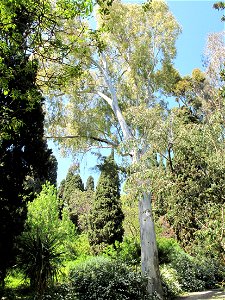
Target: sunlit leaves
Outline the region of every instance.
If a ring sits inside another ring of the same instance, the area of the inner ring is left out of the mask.
[[[75,20],[63,23],[64,32],[61,33],[60,38],[69,45],[74,44],[61,67],[54,62],[46,70],[56,77],[60,87],[58,94],[65,94],[63,101],[65,105],[62,111],[62,122],[57,118],[49,130],[53,132],[57,126],[61,127],[61,132],[65,135],[71,134],[80,136],[81,140],[66,141],[68,147],[74,145],[73,149],[80,149],[84,148],[83,137],[87,137],[88,145],[97,145],[95,141],[88,138],[92,136],[117,144],[121,143],[123,136],[120,126],[111,108],[105,100],[98,96],[98,91],[107,96],[112,96],[112,89],[123,114],[127,116],[129,125],[132,132],[139,131],[141,136],[146,130],[141,128],[142,124],[134,123],[134,119],[128,116],[132,110],[140,107],[139,112],[144,106],[147,111],[151,105],[161,101],[159,97],[159,91],[169,93],[179,77],[178,72],[172,68],[172,61],[176,54],[175,45],[176,38],[180,32],[180,28],[175,19],[169,11],[167,5],[162,1],[154,1],[150,3],[148,9],[143,9],[142,5],[131,5],[123,4],[118,1],[113,1],[106,15],[97,13],[97,31],[88,31],[87,23]],[[76,66],[81,66],[82,72],[76,77]],[[166,78],[170,73],[171,83],[167,82]],[[71,66],[75,70],[74,74],[68,70]],[[67,126],[63,126],[64,120],[67,120]],[[51,93],[52,89],[46,93]],[[58,102],[60,98],[55,98]],[[54,89],[57,90],[57,84]]]

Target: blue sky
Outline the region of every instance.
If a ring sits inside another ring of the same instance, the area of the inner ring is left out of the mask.
[[[198,68],[203,69],[202,57],[208,34],[225,30],[224,25],[220,20],[222,13],[215,10],[212,7],[216,1],[209,1],[201,0],[197,1],[169,0],[167,2],[170,9],[178,21],[182,28],[182,33],[178,39],[177,44],[177,57],[175,61],[175,66],[182,75],[190,74],[194,68]],[[58,149],[50,142],[48,147],[53,148],[53,152],[58,161],[58,183],[65,178],[69,167],[72,163],[72,158],[62,158]],[[98,174],[89,169],[94,167],[97,160],[89,155],[84,157],[81,163],[81,176],[85,184],[88,176],[91,175],[97,180]],[[145,1],[123,1],[129,3],[141,3]]]

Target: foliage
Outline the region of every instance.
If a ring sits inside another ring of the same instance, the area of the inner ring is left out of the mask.
[[[116,240],[115,245],[111,245],[107,247],[104,251],[104,255],[105,254],[112,259],[119,260],[120,260],[130,266],[137,266],[140,264],[140,260],[141,252],[140,243],[132,238],[125,237],[123,241],[121,243],[117,241]]]
[[[79,190],[84,191],[84,186],[81,178],[79,174],[76,174],[72,166],[68,171],[65,181],[64,194],[64,200],[65,202],[69,202],[70,196],[74,190],[78,189]]]
[[[224,89],[224,82],[221,75],[224,69],[225,53],[224,55],[225,47],[223,41],[224,34],[223,30],[222,32],[214,33],[208,35],[207,39],[207,43],[205,49],[204,54],[206,69],[206,74],[210,83],[215,87],[217,88],[217,93],[218,95],[218,90]],[[215,94],[214,97],[216,98],[215,100],[214,98],[215,105],[217,109],[218,110],[222,109],[222,102],[219,96]],[[213,99],[210,99],[210,101],[213,101]]]
[[[38,295],[42,295],[46,288],[56,280],[57,276],[58,269],[61,262],[61,252],[59,252],[59,241],[55,240],[55,238],[50,235],[45,235],[41,234],[37,231],[36,235],[32,234],[24,234],[20,241],[21,245],[19,249],[18,262],[18,266],[24,273],[26,277],[30,279],[30,283],[31,287]]]
[[[212,259],[223,260],[224,250],[225,246],[223,225],[224,227],[224,204],[214,203],[209,203],[206,208],[208,213],[204,221],[204,225],[199,228],[195,233],[195,240],[193,246],[192,253],[207,257],[211,257]]]
[[[66,178],[66,179],[61,182],[59,190],[59,194],[58,194],[61,199],[61,207],[66,206],[69,208],[70,214],[70,218],[77,228],[81,230],[82,229],[83,229],[81,225],[86,226],[78,223],[82,223],[79,219],[80,215],[81,217],[82,208],[80,212],[80,207],[82,207],[82,205],[83,200],[84,200],[83,193],[79,193],[84,191],[84,185],[81,178],[79,174],[76,173],[76,171],[73,166],[71,166],[68,171]],[[84,206],[83,204],[84,208],[86,206],[86,201],[84,201]]]
[[[72,192],[72,193],[69,200],[68,205],[70,213],[70,217],[73,222],[74,223],[75,223],[80,233],[89,231],[88,230],[88,225],[90,212],[94,201],[94,192],[90,190],[86,191],[81,191],[77,189]]]
[[[171,194],[171,202],[169,201],[176,210],[167,213],[169,220],[173,223],[173,227],[180,241],[182,241],[183,245],[188,244],[187,237],[191,242],[194,238],[194,233],[198,230],[207,226],[206,220],[209,220],[210,216],[208,212],[208,206],[213,203],[217,204],[218,209],[224,202],[223,195],[224,185],[223,183],[224,165],[218,156],[218,153],[214,153],[214,145],[209,143],[210,136],[206,134],[208,128],[204,125],[204,133],[202,130],[202,126],[195,126],[195,127],[188,132],[186,137],[183,130],[183,140],[177,148],[173,163],[174,167],[175,177],[172,175],[174,183],[170,191],[174,190]],[[193,134],[192,143],[186,143],[185,139],[191,134]],[[177,194],[176,201],[174,197],[174,193]],[[175,214],[179,216],[175,218]]]
[[[22,286],[27,286],[29,285],[29,281],[25,279],[24,278],[24,274],[19,269],[14,267],[15,268],[10,269],[5,280],[5,287],[8,288],[14,289],[19,287]]]
[[[51,106],[49,110],[49,125],[48,130],[55,136],[59,136],[60,145],[64,145],[74,153],[78,150],[87,150],[96,145],[105,146],[105,143],[114,147],[121,146],[120,150],[127,154],[127,148],[124,148],[123,142],[125,142],[120,122],[116,118],[118,116],[107,101],[107,95],[113,99],[117,99],[119,107],[133,133],[136,129],[141,140],[140,127],[132,121],[132,116],[128,119],[127,114],[131,114],[133,108],[137,108],[145,102],[148,108],[158,100],[155,93],[164,89],[166,78],[173,80],[173,75],[172,61],[176,54],[175,41],[180,31],[179,26],[164,1],[153,1],[149,4],[148,9],[143,9],[143,5],[128,5],[114,0],[107,16],[97,15],[97,27],[100,28],[99,35],[92,34],[92,38],[86,34],[88,30],[87,24],[83,23],[83,31],[79,33],[84,46],[78,50],[75,46],[75,51],[67,59],[67,64],[74,70],[79,62],[83,71],[80,77],[68,72],[67,78],[60,87],[60,92],[57,85],[49,93],[51,100]],[[70,37],[65,34],[61,37],[66,41],[73,39],[79,25],[75,21],[71,24],[63,24],[65,32],[70,32],[68,25],[73,26],[74,30]],[[57,72],[62,71],[52,61],[52,66],[48,65],[47,70]],[[53,95],[61,95],[64,93],[68,101],[60,101]],[[142,145],[138,138],[134,135],[137,141],[127,146]],[[74,139],[60,139],[61,135],[74,137]],[[99,43],[105,45],[99,52]],[[132,14],[132,22],[129,21]],[[66,72],[66,66],[63,71]]]
[[[224,10],[225,8],[225,2],[221,1],[214,3],[213,8],[217,9],[218,10]],[[221,21],[225,21],[225,16],[223,15],[221,19]]]
[[[83,263],[71,270],[70,275],[70,281],[74,288],[77,295],[80,300],[85,299],[99,299],[97,300],[104,299],[119,299],[117,300],[124,299],[139,299],[141,300],[148,299],[146,292],[146,280],[142,278],[140,274],[130,271],[128,267],[124,264],[119,261],[112,260],[112,261],[103,257],[97,257]]]
[[[47,288],[48,284],[52,283],[55,278],[61,262],[64,257],[70,255],[69,251],[73,242],[75,239],[75,229],[69,218],[68,212],[64,208],[61,221],[59,218],[58,203],[55,187],[49,184],[44,185],[41,192],[33,202],[28,203],[28,207],[27,220],[25,226],[25,230],[20,238],[19,243],[18,265],[24,272],[27,277],[30,278],[31,285],[37,293],[42,293]]]
[[[123,154],[131,157],[133,163],[138,162],[140,156],[148,149],[151,142],[147,137],[148,133],[145,128],[149,129],[149,116],[156,103],[162,103],[161,98],[162,93],[168,94],[179,77],[172,65],[176,52],[175,44],[180,28],[174,17],[170,12],[167,5],[164,1],[151,1],[146,5],[136,5],[124,4],[119,1],[113,1],[112,5],[106,15],[97,13],[97,23],[98,33],[92,31],[91,36],[86,33],[89,32],[88,23],[82,22],[83,28],[79,30],[81,22],[76,19],[73,23],[62,23],[62,40],[70,43],[77,31],[81,40],[80,48],[72,47],[73,51],[66,58],[66,68],[58,68],[54,61],[46,66],[45,70],[51,74],[67,72],[67,77],[59,89],[57,84],[48,92],[51,104],[49,112],[49,130],[53,136],[57,137],[61,144],[74,153],[78,153],[77,150],[87,151],[92,147],[110,147],[117,148],[119,154]],[[143,268],[148,268],[142,272],[148,272],[150,278],[155,276],[153,289],[161,289],[158,274],[157,250],[153,249],[153,255],[148,255],[151,242],[142,244],[142,251],[145,252],[146,261],[142,264]],[[152,239],[155,249],[156,245],[154,232],[146,233],[151,227],[150,231],[154,231],[154,226],[147,227],[147,222],[143,222],[143,232],[147,238]],[[78,64],[83,72],[76,77]],[[97,212],[92,223],[103,214]],[[134,185],[138,187],[142,188],[142,183]],[[74,139],[59,138],[63,137],[74,137]],[[140,117],[137,123],[136,114]],[[151,213],[148,218],[152,222]],[[97,240],[93,243],[105,242]],[[165,82],[169,77],[171,82]],[[143,195],[143,189],[138,195]],[[153,258],[155,263],[149,262]],[[115,241],[116,236],[110,243]]]
[[[151,145],[151,141],[147,140],[147,132],[143,126],[150,127],[148,115],[156,103],[162,103],[161,98],[162,93],[169,93],[174,83],[178,80],[179,76],[172,66],[172,62],[176,54],[175,42],[180,31],[180,27],[164,1],[151,1],[146,5],[135,5],[125,4],[114,0],[107,15],[97,14],[97,26],[102,34],[98,35],[87,36],[88,25],[83,21],[83,31],[78,31],[79,22],[75,21],[69,24],[63,23],[62,38],[66,42],[74,39],[74,33],[79,32],[83,45],[79,49],[75,48],[66,59],[67,66],[62,70],[68,74],[67,79],[59,89],[57,85],[49,93],[51,104],[49,112],[49,130],[66,148],[75,153],[79,150],[86,151],[95,146],[105,147],[105,146],[117,148],[119,154],[130,155],[133,163],[138,162],[139,158]],[[143,226],[148,222],[143,222],[142,228],[146,238],[152,238],[153,243],[147,243],[141,248],[148,253],[152,250],[153,255],[149,255],[142,267],[148,267],[149,279],[153,273],[158,274],[158,263],[154,264],[155,270],[149,262],[156,252],[155,233],[147,234],[147,226]],[[61,69],[52,64],[45,67],[49,73],[60,73]],[[83,73],[79,77],[74,74],[79,63]],[[159,278],[154,281],[154,289],[160,287]],[[60,135],[74,137],[74,139],[60,139]],[[142,116],[137,123],[136,115]],[[134,185],[141,188],[143,183]],[[58,101],[59,97],[68,101]],[[96,213],[96,219],[102,214]],[[169,77],[171,82],[165,82]],[[154,231],[153,225],[150,231]],[[72,35],[63,34],[68,32]],[[143,193],[143,189],[139,195]]]
[[[159,164],[150,168],[144,172],[144,164],[150,159],[151,151],[147,154],[143,163],[143,168],[137,169],[140,170],[147,183],[151,183],[154,198],[153,204],[157,219],[160,215],[169,223],[176,235],[179,241],[190,253],[198,242],[195,241],[201,235],[208,234],[208,241],[214,250],[212,254],[217,256],[219,247],[221,255],[224,242],[222,226],[222,209],[224,202],[224,183],[223,179],[224,175],[224,162],[223,158],[224,148],[224,144],[223,129],[221,125],[221,112],[214,111],[212,115],[212,108],[206,111],[203,99],[201,104],[204,104],[201,108],[194,110],[190,103],[179,108],[173,108],[170,114],[164,119],[161,115],[161,121],[156,124],[156,130],[161,134],[156,133],[154,146],[163,156],[163,164]],[[214,234],[219,231],[221,234]],[[216,251],[216,244],[219,246]]]
[[[57,284],[57,285],[50,287],[47,290],[41,298],[41,300],[78,300],[73,287],[69,284]]]
[[[158,237],[157,238],[157,244],[159,259],[160,264],[167,264],[171,262],[177,254],[181,253],[185,253],[184,252],[176,240],[172,238]]]
[[[26,195],[26,200],[32,200],[34,192],[39,192],[42,184],[47,180],[56,185],[56,161],[43,138],[44,133],[43,126],[44,117],[42,108],[43,99],[36,83],[36,76],[40,61],[49,56],[53,49],[63,48],[56,38],[56,31],[60,30],[60,25],[62,21],[78,15],[86,16],[92,9],[92,2],[88,0],[78,1],[68,0],[70,1],[58,0],[53,2],[49,0],[41,1],[25,0],[2,0],[0,4],[0,92],[0,181],[1,221],[0,226],[1,230],[0,259],[0,282],[3,286],[7,268],[13,264],[15,253],[14,249],[15,239],[22,231],[26,215],[26,203],[23,199]],[[39,55],[39,62],[36,60]]]
[[[127,193],[129,194],[122,194],[121,197],[122,206],[122,210],[124,214],[124,219],[123,223],[124,233],[125,236],[131,236],[136,240],[138,236],[139,238],[140,232],[140,227],[138,217],[138,210],[137,201],[136,197],[131,194]]]
[[[124,216],[121,208],[120,197],[120,185],[117,167],[112,153],[109,157],[107,157],[101,167],[101,172],[99,180],[97,184],[93,206],[90,216],[89,225],[90,223],[89,233],[89,237],[90,243],[93,247],[97,251],[101,250],[104,246],[113,244],[117,241],[122,241],[123,233],[123,229],[122,224]]]
[[[90,191],[88,190],[94,191],[94,178],[91,176],[90,175],[87,179],[85,190],[88,191]]]
[[[161,265],[160,270],[163,284],[165,299],[174,299],[178,295],[184,292],[193,292],[217,288],[221,283],[223,279],[224,273],[224,267],[217,261],[203,257],[198,256],[194,258],[184,252],[176,252],[172,257],[172,259],[169,264],[165,264]]]
[[[165,299],[169,299],[173,300],[176,296],[180,295],[183,291],[180,283],[179,282],[177,271],[175,269],[168,265],[162,265],[160,268],[160,273],[161,275],[163,288],[164,294]]]
[[[75,242],[73,243],[72,247],[71,252],[73,252],[77,259],[80,257],[85,257],[91,254],[91,247],[89,242],[88,235],[84,233],[82,233],[78,235]]]
[[[51,237],[56,240],[60,241],[63,251],[66,251],[67,246],[75,240],[75,228],[71,221],[70,221],[68,212],[66,208],[63,209],[62,217],[61,221],[59,218],[58,201],[56,194],[56,189],[51,185],[48,182],[45,186],[44,184],[41,192],[36,198],[33,202],[28,203],[28,210],[25,231],[35,236],[38,231],[38,235],[45,237]]]
[[[43,102],[43,98],[36,84],[36,79],[38,64],[36,60],[31,60],[28,49],[30,40],[28,36],[36,35],[33,25],[38,19],[36,12],[36,4],[32,1],[1,1],[0,8],[0,70],[0,173],[0,198],[1,204],[0,223],[1,233],[0,256],[0,281],[2,285],[6,274],[6,270],[13,262],[15,253],[13,248],[15,244],[15,238],[22,232],[26,214],[26,200],[32,200],[35,192],[39,191],[42,183],[49,179],[54,185],[56,182],[56,174],[57,164],[52,152],[48,149],[46,141],[43,139],[44,133],[44,114],[42,108]]]
[[[221,282],[224,274],[224,267],[219,266],[218,262],[205,258],[200,259],[199,257],[194,258],[185,253],[176,255],[171,263],[171,267],[176,270],[178,281],[182,290],[185,291],[199,291],[214,288],[216,288],[218,283]]]

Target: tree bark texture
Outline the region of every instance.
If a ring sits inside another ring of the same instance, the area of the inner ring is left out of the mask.
[[[160,277],[159,268],[158,253],[156,241],[156,237],[151,204],[151,195],[147,193],[143,193],[142,197],[139,201],[139,215],[140,229],[141,251],[141,265],[142,273],[148,277],[148,292],[152,295],[156,292],[160,298],[163,299],[163,292]]]

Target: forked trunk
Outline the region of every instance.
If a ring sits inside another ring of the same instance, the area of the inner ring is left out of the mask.
[[[141,265],[142,273],[148,277],[148,292],[152,295],[156,292],[161,299],[163,299],[163,292],[160,277],[159,270],[158,253],[156,241],[156,237],[153,218],[152,212],[151,201],[151,194],[143,193],[142,197],[139,202],[139,215],[140,229],[141,251]]]

